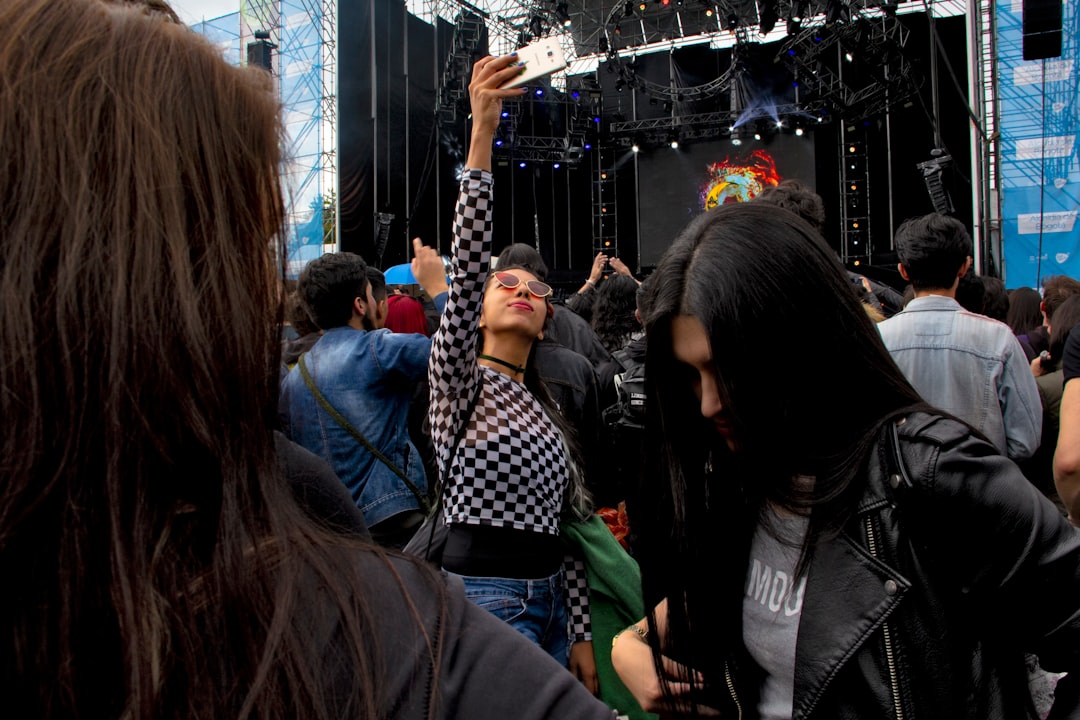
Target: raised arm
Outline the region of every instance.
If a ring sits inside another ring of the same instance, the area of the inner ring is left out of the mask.
[[[475,391],[478,378],[476,359],[476,340],[484,286],[490,265],[492,180],[491,171],[491,146],[501,115],[503,98],[521,96],[525,88],[499,89],[501,85],[521,71],[516,65],[516,55],[497,58],[487,56],[474,65],[470,91],[473,124],[467,170],[463,173],[453,225],[453,247],[451,255],[451,279],[447,301],[438,330],[433,338],[429,374],[432,398],[431,407],[432,435],[437,447],[448,447]]]

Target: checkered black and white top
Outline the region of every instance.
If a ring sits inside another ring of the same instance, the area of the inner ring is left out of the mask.
[[[431,396],[430,410],[431,432],[443,477],[448,478],[444,493],[444,513],[447,524],[460,523],[517,529],[557,536],[564,497],[570,482],[569,460],[560,433],[539,402],[521,383],[476,361],[480,311],[491,258],[491,173],[473,169],[464,172],[453,226],[452,282],[438,332],[433,337],[429,373]],[[584,563],[567,555],[566,563],[568,618],[574,640],[591,640]],[[461,422],[470,423],[453,458],[447,456]],[[464,417],[479,383],[480,394],[471,418]]]

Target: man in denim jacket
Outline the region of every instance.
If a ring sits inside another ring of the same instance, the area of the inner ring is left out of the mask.
[[[958,282],[971,266],[972,240],[961,222],[938,212],[904,222],[894,235],[901,275],[912,284],[915,294],[903,311],[877,325],[885,345],[910,382],[929,403],[964,420],[982,432],[1003,454],[1017,461],[1031,456],[1041,443],[1042,409],[1035,379],[1020,344],[1008,326],[984,316],[964,310],[955,299]]]
[[[317,399],[303,377],[299,362],[283,380],[279,402],[281,429],[292,440],[328,461],[350,492],[377,542],[386,546],[402,548],[424,517],[420,498],[429,499],[429,482],[419,453],[408,435],[407,420],[414,385],[426,377],[431,339],[421,334],[397,334],[375,327],[376,308],[364,259],[352,253],[325,254],[307,265],[299,278],[298,291],[313,320],[324,333],[303,359],[311,379],[328,403],[395,467],[386,464],[354,437]],[[434,296],[447,290],[440,259],[436,276],[441,278],[441,286],[424,287]],[[394,468],[409,479],[404,480]]]

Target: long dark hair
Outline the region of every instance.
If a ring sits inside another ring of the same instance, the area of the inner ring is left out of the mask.
[[[890,357],[834,254],[810,225],[788,211],[757,203],[725,205],[698,217],[683,232],[656,267],[645,304],[648,345],[646,361],[646,447],[641,506],[649,510],[629,518],[638,532],[646,607],[667,596],[673,645],[668,650],[706,672],[707,683],[722,677],[720,664],[741,642],[741,609],[749,545],[754,527],[763,522],[767,501],[801,513],[813,506],[799,567],[805,571],[817,540],[841,527],[860,492],[860,473],[881,425],[909,407],[925,407]],[[702,417],[689,374],[672,356],[671,320],[683,314],[698,318],[708,333],[722,403],[731,416],[740,450],[732,454]],[[792,480],[802,474],[817,478],[809,492],[795,489]]]
[[[0,334],[0,413],[4,425],[0,465],[0,571],[6,582],[0,597],[0,687],[6,706],[26,717],[330,717],[345,703],[354,717],[375,718],[379,671],[370,661],[378,619],[369,617],[350,541],[336,538],[302,514],[278,468],[273,436],[282,314],[277,279],[284,264],[276,241],[285,219],[278,176],[282,138],[271,78],[261,70],[230,68],[209,42],[156,13],[90,0],[4,0],[0,20],[8,38],[0,48]],[[310,628],[341,622],[341,662],[356,669],[347,696],[330,698],[320,675],[326,649],[313,642]]]
[[[591,314],[591,325],[604,347],[610,352],[618,351],[626,345],[635,331],[639,331],[641,327],[635,315],[638,284],[634,279],[625,275],[616,274],[610,276],[598,286]]]

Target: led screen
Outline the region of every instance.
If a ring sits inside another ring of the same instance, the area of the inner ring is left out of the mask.
[[[813,140],[808,133],[802,136],[778,135],[763,141],[747,139],[737,146],[729,140],[684,144],[674,149],[665,146],[641,151],[637,157],[640,248],[640,265],[646,268],[654,267],[663,252],[687,222],[706,209],[722,203],[750,200],[767,186],[789,178],[799,179],[812,189],[816,186]]]

